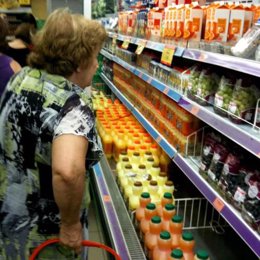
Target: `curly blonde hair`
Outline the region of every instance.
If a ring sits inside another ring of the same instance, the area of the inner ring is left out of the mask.
[[[106,32],[103,26],[97,21],[87,19],[83,16],[78,14],[72,14],[66,9],[57,9],[48,17],[44,26],[35,36],[33,41],[34,47],[28,58],[28,62],[31,67],[45,70],[49,73],[64,76],[70,76],[78,67],[82,66],[87,68],[93,60],[93,56],[99,52],[106,37]]]

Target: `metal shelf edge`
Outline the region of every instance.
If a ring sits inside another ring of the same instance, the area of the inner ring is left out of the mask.
[[[129,256],[126,244],[124,242],[124,237],[121,230],[119,222],[117,218],[117,212],[116,212],[111,199],[108,188],[104,179],[102,168],[101,169],[100,162],[93,167],[94,175],[95,178],[99,189],[104,209],[106,213],[107,220],[109,224],[109,228],[113,231],[111,233],[113,237],[113,242],[118,253],[122,258],[123,259],[130,259]]]

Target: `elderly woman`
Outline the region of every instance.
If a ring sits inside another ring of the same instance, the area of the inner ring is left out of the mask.
[[[13,74],[21,70],[20,66],[17,62],[7,55],[3,54],[6,52],[7,46],[6,37],[8,34],[8,24],[4,17],[0,16],[0,66],[0,98],[2,94],[7,84],[7,83]]]
[[[29,67],[25,67],[12,79],[0,101],[0,224],[0,255],[8,259],[27,259],[33,248],[46,239],[59,235],[61,245],[58,249],[54,246],[47,249],[45,254],[39,259],[74,259],[74,252],[79,254],[81,250],[81,242],[87,230],[87,204],[89,200],[87,172],[90,167],[99,160],[102,155],[102,148],[96,132],[94,114],[92,110],[90,92],[86,91],[90,85],[94,74],[98,66],[97,56],[106,37],[106,33],[104,29],[98,22],[85,19],[82,15],[72,14],[63,9],[58,9],[49,16],[43,29],[35,35],[34,48],[29,57]]]

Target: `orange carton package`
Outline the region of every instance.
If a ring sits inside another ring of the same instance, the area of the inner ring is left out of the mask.
[[[242,37],[243,33],[244,24],[245,20],[245,11],[243,5],[239,4],[236,4],[231,10],[230,14],[229,29],[229,34],[228,39],[236,41]]]
[[[201,39],[201,35],[203,18],[203,9],[196,3],[197,4],[190,5],[186,5],[185,8],[185,16],[184,29],[184,33],[183,38],[186,39],[190,39],[198,41]]]
[[[175,4],[175,0],[159,0],[159,2],[158,7],[161,8],[165,8],[171,6],[173,4]]]
[[[253,15],[253,24],[257,22],[258,20],[259,18],[260,20],[260,5],[252,5]]]
[[[127,34],[130,35],[135,35],[137,27],[136,25],[137,21],[137,15],[138,11],[132,11],[128,13],[127,24]]]
[[[163,38],[173,38],[175,36],[176,30],[176,8],[174,5],[173,7],[169,7],[165,8],[164,17],[164,23],[163,34]]]
[[[179,5],[178,7],[177,5],[176,16],[176,31],[175,38],[181,38],[183,37],[184,29],[185,13],[185,6],[183,5]]]
[[[243,34],[245,34],[249,28],[251,28],[253,21],[254,12],[253,11],[253,7],[249,4],[245,4],[245,18],[244,23]]]
[[[150,10],[148,14],[148,37],[150,37],[152,39],[156,39],[160,38],[161,30],[162,21],[163,15],[163,10],[162,10],[158,8],[154,8]]]
[[[226,42],[228,38],[228,30],[230,14],[230,10],[228,6],[224,4],[219,6],[215,9],[214,15],[213,30],[214,35],[214,39],[221,42]]]

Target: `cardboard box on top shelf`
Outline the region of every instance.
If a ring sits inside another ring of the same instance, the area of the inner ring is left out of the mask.
[[[165,8],[163,24],[163,30],[162,37],[165,39],[172,39],[175,37],[176,29],[176,16],[177,10],[175,5],[171,6],[173,7],[169,7]]]
[[[148,38],[150,38],[152,40],[159,40],[161,35],[161,29],[164,9],[154,8],[148,12],[148,23],[147,27],[148,31]]]
[[[183,37],[184,29],[185,13],[185,7],[182,3],[182,5],[178,5],[177,7],[176,16],[176,31],[175,38],[178,39],[179,39]]]
[[[256,5],[252,5],[253,15],[253,24],[257,22],[258,20],[259,18],[260,20],[260,4]]]

